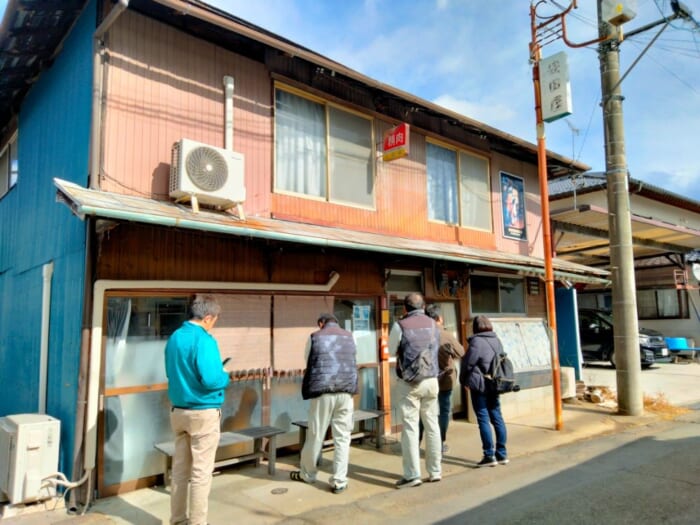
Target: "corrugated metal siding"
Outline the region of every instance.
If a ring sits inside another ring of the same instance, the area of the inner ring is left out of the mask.
[[[0,396],[0,416],[13,413],[37,411],[38,397],[42,285],[42,265],[52,261],[55,265],[52,288],[47,397],[47,413],[61,420],[61,450],[59,470],[72,477],[72,454],[76,409],[83,295],[85,223],[72,216],[64,206],[55,202],[55,189],[51,178],[60,177],[84,185],[87,179],[92,73],[92,35],[95,25],[94,1],[87,7],[51,68],[45,71],[30,91],[21,108],[19,116],[19,177],[17,185],[0,202],[0,236],[2,243],[0,292],[2,308],[0,315],[0,379],[4,391],[14,394]]]
[[[263,65],[182,33],[128,10],[116,22],[109,34],[109,65],[107,71],[107,102],[104,121],[104,152],[102,188],[114,192],[150,196],[167,201],[172,144],[183,137],[218,147],[224,147],[224,100],[223,77],[227,75],[234,77],[234,150],[244,154],[247,197],[244,209],[248,214],[263,213],[269,210],[272,144],[270,79]]]

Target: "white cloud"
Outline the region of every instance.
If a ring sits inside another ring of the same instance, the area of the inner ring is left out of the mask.
[[[500,127],[505,123],[513,119],[516,115],[513,109],[508,105],[501,103],[490,104],[484,105],[457,98],[450,94],[444,94],[433,100],[434,103],[461,114],[494,127]]]

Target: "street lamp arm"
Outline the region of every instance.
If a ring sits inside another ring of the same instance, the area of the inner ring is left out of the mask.
[[[665,24],[667,25],[672,21],[683,17],[679,11],[669,16],[647,24],[636,29],[630,31],[625,34],[625,38],[629,38],[653,28],[661,24]]]
[[[562,18],[561,22],[562,26],[562,39],[568,47],[577,48],[585,47],[594,44],[610,40],[614,38],[614,35],[609,35],[581,43],[575,43],[568,40],[566,32],[566,28],[565,17],[563,16],[566,12],[562,14]]]

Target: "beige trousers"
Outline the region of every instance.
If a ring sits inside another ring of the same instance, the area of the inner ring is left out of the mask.
[[[175,451],[172,462],[171,513],[170,523],[174,525],[184,524],[195,525],[203,525],[207,524],[208,503],[216,452],[219,443],[221,414],[219,409],[187,410],[174,408],[170,415],[171,427],[175,435]],[[188,517],[188,502],[189,504],[189,520]]]
[[[350,443],[353,426],[353,397],[347,393],[329,393],[310,400],[308,428],[300,459],[301,474],[305,481],[311,483],[315,482],[318,472],[317,463],[328,427],[331,426],[334,445],[333,474],[329,480],[331,487],[336,488],[343,487],[348,484],[347,475]]]
[[[422,421],[425,430],[426,446],[425,463],[429,476],[441,476],[442,445],[438,421],[438,403],[437,398],[439,389],[437,378],[422,379],[418,384],[411,384],[399,379],[397,383],[398,405],[403,421],[403,428],[401,436],[403,472],[403,477],[408,480],[421,478],[419,432],[419,421]]]

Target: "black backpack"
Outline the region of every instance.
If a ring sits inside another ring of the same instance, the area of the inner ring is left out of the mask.
[[[492,346],[494,353],[494,358],[487,374],[483,374],[486,380],[486,390],[492,392],[500,393],[516,392],[521,389],[515,382],[514,368],[512,363],[505,352],[499,352]]]

